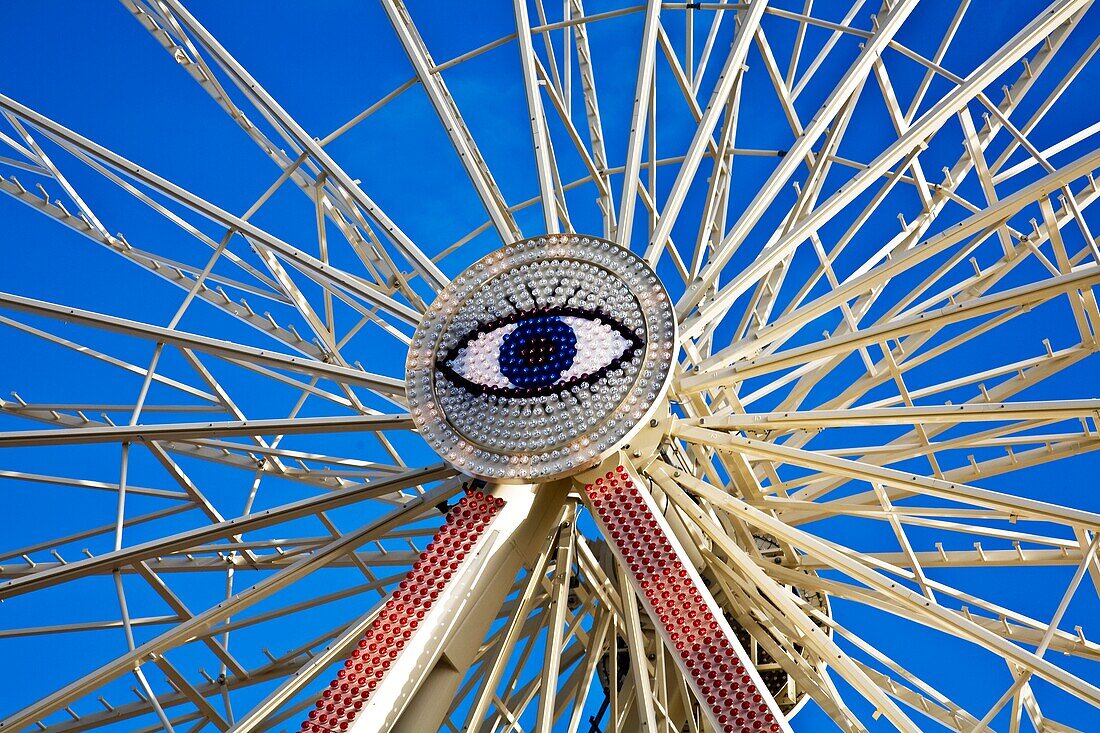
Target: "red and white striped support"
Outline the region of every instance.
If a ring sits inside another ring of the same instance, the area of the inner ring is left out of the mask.
[[[665,519],[649,494],[623,465],[584,486],[591,507],[612,547],[625,567],[652,620],[717,731],[729,733],[791,732],[788,723]]]
[[[449,512],[444,523],[381,610],[373,623],[301,726],[300,733],[332,733],[355,732],[371,724],[367,720],[371,703],[388,676],[399,675],[398,684],[407,676],[404,667],[417,666],[421,660],[408,658],[432,653],[422,641],[415,639],[418,627],[429,627],[454,610],[448,607],[449,593],[470,564],[469,559],[486,537],[486,530],[505,505],[504,499],[468,489],[466,495]]]

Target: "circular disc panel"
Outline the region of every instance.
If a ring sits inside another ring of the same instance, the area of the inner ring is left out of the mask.
[[[568,475],[590,466],[621,445],[652,412],[663,397],[671,377],[676,326],[669,295],[644,260],[608,241],[573,235],[556,235],[525,240],[505,247],[476,262],[442,291],[419,325],[408,354],[406,379],[411,412],[422,435],[441,456],[465,473],[497,481],[543,480]]]

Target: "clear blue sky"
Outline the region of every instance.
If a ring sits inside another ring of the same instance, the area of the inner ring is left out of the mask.
[[[55,1],[0,5],[0,91],[231,211],[241,213],[275,180],[277,170],[120,4]],[[221,3],[195,0],[191,10],[311,134],[322,137],[412,76],[410,65],[378,4],[348,1]],[[486,215],[422,91],[415,87],[328,150],[426,252],[436,253],[482,223]],[[0,196],[4,254],[0,290],[162,324],[179,305],[180,291],[12,200]],[[509,203],[537,195],[524,94],[514,42],[447,73],[447,81]],[[851,604],[837,603],[836,617],[980,716],[1012,681],[1003,663],[956,640]],[[0,325],[0,391],[16,390],[29,402],[131,402],[141,381]],[[0,715],[78,676],[125,649],[121,631],[0,640]],[[114,496],[104,493],[4,480],[3,549],[113,521]],[[1075,329],[1063,301],[1030,314],[913,373],[923,385],[1036,354],[1044,337],[1057,349],[1074,344]],[[133,244],[199,265],[210,252],[67,155],[56,159],[111,231],[122,231]],[[609,157],[616,166],[624,157],[642,17],[638,13],[597,25],[591,31]],[[409,7],[438,63],[514,31],[508,2],[444,3],[420,0]],[[1049,617],[1073,568],[939,572],[933,576],[1040,619]],[[118,617],[110,578],[92,578],[39,597],[19,597],[0,605],[0,629]],[[1038,12],[1042,3],[975,1],[943,65],[964,76]],[[1095,458],[1089,455],[983,481],[984,486],[1098,511]],[[786,150],[792,138],[756,48],[750,51],[738,147]],[[9,451],[0,457],[0,468],[117,481],[118,446]],[[1092,62],[1032,137],[1041,148],[1097,121],[1098,66]],[[287,187],[256,215],[255,223],[311,251],[316,247],[311,202]],[[693,127],[663,60],[658,65],[659,157],[683,154]],[[894,138],[885,108],[870,89],[839,154],[867,162]],[[293,391],[225,369],[219,373],[250,418],[284,416],[294,403]],[[252,477],[196,461],[182,462],[226,517],[240,513]],[[898,39],[930,57],[953,10],[949,2],[923,2]],[[1020,114],[1024,120],[1100,30],[1099,15],[1093,10],[1071,37]],[[1096,398],[1095,362],[1087,360],[1015,399]],[[805,124],[858,50],[850,37],[840,43],[796,107]],[[180,327],[267,348],[273,342],[200,304],[186,315]],[[345,352],[373,370],[400,376],[404,355],[393,341],[365,332]],[[849,273],[899,230],[891,207],[867,224],[837,267]],[[1098,712],[1039,681],[1034,685],[1047,713],[1082,730],[1100,730]],[[248,630],[236,642],[250,665],[262,662],[261,645],[279,654],[310,635],[309,617],[302,616],[251,644]],[[856,546],[894,549],[888,528],[852,520],[819,527],[822,534]],[[743,157],[737,161],[731,222],[775,165],[775,158]],[[285,445],[371,459],[383,457],[378,448],[357,435],[289,439]],[[152,345],[66,327],[56,331],[142,364],[149,359]],[[963,153],[957,122],[952,120],[922,159],[931,179]],[[749,263],[794,198],[789,191],[767,213],[733,262]],[[575,228],[600,233],[594,188],[584,185],[569,196]],[[191,608],[204,608],[224,590],[222,575],[177,581]],[[923,72],[893,51],[884,58],[905,108]],[[1098,599],[1082,592],[1062,624],[1100,635]],[[500,243],[490,230],[441,265],[450,276]],[[147,454],[138,450],[130,480],[139,486],[169,487],[171,481]],[[127,543],[197,525],[203,518],[194,512],[126,533]],[[794,25],[770,16],[764,24],[781,67],[786,68]],[[564,181],[586,173],[559,124],[552,131]],[[304,486],[266,480],[256,506],[274,506],[304,495]],[[363,597],[329,605],[313,619],[317,630],[363,612]],[[126,582],[133,616],[160,615],[165,609],[137,580]],[[793,723],[798,733],[835,730],[827,718],[810,705]],[[850,359],[819,389],[822,401],[839,392],[859,367]],[[825,242],[835,242],[867,197],[820,232]],[[851,706],[874,730],[889,730],[853,692]],[[516,217],[525,233],[538,233],[542,214],[531,206]],[[814,15],[839,21],[846,2],[815,2]],[[281,601],[325,590],[323,578],[296,585]],[[112,701],[133,700],[128,676],[103,693]],[[1054,157],[1055,164],[1075,159],[1096,146],[1094,137]],[[1044,276],[1031,262],[1005,281],[1005,287]],[[694,242],[695,224],[687,214],[673,233],[678,242]],[[1058,662],[1097,684],[1096,668],[1068,658]],[[677,46],[684,35],[682,13],[668,12],[667,27]],[[338,526],[350,529],[368,518],[350,510],[333,514]],[[163,501],[135,496],[129,508],[134,514],[166,506]],[[215,667],[198,653],[177,657],[180,668]],[[818,339],[832,316],[791,340],[792,345]],[[84,547],[105,550],[109,535],[62,550],[71,559]],[[173,354],[164,360],[165,374],[187,374],[183,359]],[[928,550],[941,533],[913,531],[913,542]],[[994,100],[1019,71],[1015,68],[986,90]],[[811,33],[803,70],[826,36]],[[706,182],[694,187],[686,211],[697,211]],[[3,430],[31,429],[35,424],[2,417]],[[963,209],[949,206],[939,228],[963,218]],[[811,273],[810,259],[798,258],[791,278]],[[865,444],[897,436],[883,430],[859,436]],[[982,201],[976,181],[969,179],[961,195]],[[327,405],[313,400],[302,414],[330,414]],[[992,239],[977,252],[984,263],[996,257]],[[154,388],[151,400],[180,400],[168,389]],[[138,630],[139,643],[165,628],[151,624]],[[662,195],[675,177],[670,167],[657,180]],[[1024,232],[1036,207],[1012,220]],[[627,4],[592,1],[589,13]],[[845,168],[825,188],[835,190],[851,172]],[[698,21],[696,44],[701,47],[709,22]],[[921,278],[900,278],[894,296]],[[947,85],[936,82],[923,111]],[[677,296],[667,261],[660,271]],[[302,534],[320,533],[319,524],[301,524]],[[1079,235],[1066,233],[1070,250],[1080,247]],[[282,322],[296,322],[289,311],[274,311]],[[1034,168],[1008,190],[1040,175]],[[336,261],[355,266],[345,247]],[[35,175],[15,172],[29,189]],[[906,210],[906,193],[898,193],[897,210]],[[967,537],[954,537],[958,549],[968,549]],[[802,2],[773,3],[800,11]],[[434,457],[410,448],[425,463]]]

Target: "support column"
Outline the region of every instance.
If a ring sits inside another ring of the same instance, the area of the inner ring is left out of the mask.
[[[547,485],[494,485],[481,490],[468,489],[384,607],[302,724],[301,733],[390,733],[437,730],[448,711],[459,684],[465,675],[523,564],[530,565],[560,514],[568,484],[561,482]]]
[[[620,455],[620,463],[610,459],[599,471],[580,476],[587,502],[632,586],[715,730],[721,733],[792,733],[786,720],[713,597],[694,568],[688,555],[639,477]]]

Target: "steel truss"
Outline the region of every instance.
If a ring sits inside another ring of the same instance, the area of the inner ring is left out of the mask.
[[[33,654],[34,679],[2,696],[0,731],[293,731],[359,641],[392,613],[388,600],[465,494],[501,501],[487,534],[411,641],[401,674],[383,679],[356,731],[717,731],[719,710],[669,642],[673,628],[613,535],[597,478],[627,486],[701,599],[784,731],[817,713],[841,730],[1066,731],[1094,729],[1100,719],[1100,507],[1085,486],[1100,446],[1100,396],[1095,388],[1100,252],[1094,233],[1100,122],[1067,128],[1065,110],[1097,87],[1100,18],[1089,0],[1013,6],[1002,38],[967,0],[950,12],[912,0],[825,7],[823,2],[608,3],[513,0],[504,34],[440,61],[439,10],[383,0],[365,37],[384,37],[408,58],[407,76],[330,133],[307,129],[180,0],[120,0],[138,50],[148,35],[168,53],[163,74],[186,73],[273,166],[249,207],[234,212],[0,90],[0,192],[96,245],[104,261],[134,264],[122,276],[171,303],[166,319],[137,306],[116,315],[85,294],[50,291],[48,273],[24,272],[14,247],[0,294],[0,328],[10,343],[11,398],[0,400],[0,485],[13,493],[12,533],[0,549],[1,651],[5,660]],[[667,411],[598,473],[544,486],[485,486],[437,462],[414,436],[401,369],[412,331],[438,292],[479,253],[522,237],[520,222],[544,232],[598,233],[647,257],[675,298],[682,344]],[[407,127],[409,146],[430,122],[454,152],[457,178],[431,182],[436,192],[470,197],[484,222],[441,243],[416,242],[378,171],[345,169],[330,149],[344,135],[371,143],[376,116],[414,95],[431,116]],[[501,116],[530,150],[529,160],[507,160],[459,78],[522,89],[523,108]],[[315,242],[257,222],[294,199]],[[77,378],[48,395],[36,370],[45,362]],[[140,216],[117,217],[119,193]],[[959,51],[973,37],[988,54]],[[1025,583],[1028,599],[1001,591]]]

